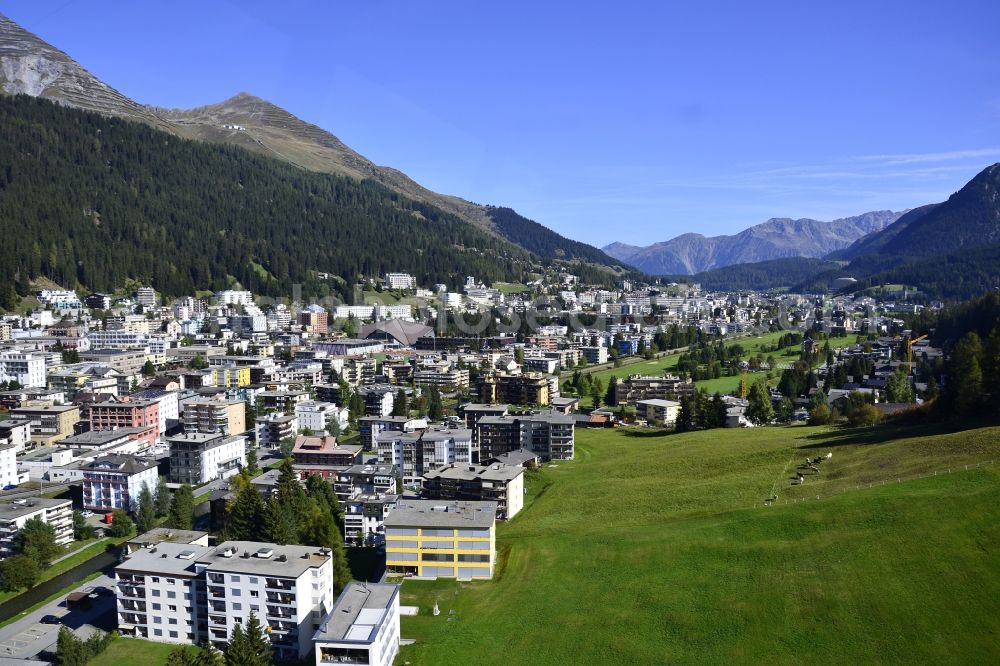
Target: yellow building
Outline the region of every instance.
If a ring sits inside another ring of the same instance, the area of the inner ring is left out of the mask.
[[[248,387],[251,382],[251,373],[249,367],[227,366],[216,366],[211,368],[213,376],[214,385],[218,387],[233,388]]]
[[[492,579],[496,556],[495,544],[496,502],[477,501],[400,500],[384,520],[386,539],[386,565],[388,573],[445,578],[470,579]]]

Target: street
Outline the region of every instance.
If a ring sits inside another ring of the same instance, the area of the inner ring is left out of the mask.
[[[96,629],[109,632],[117,627],[115,606],[114,594],[100,595],[85,609],[66,610],[65,599],[72,592],[83,591],[89,588],[97,589],[103,587],[113,592],[115,581],[107,575],[103,574],[93,580],[83,583],[72,590],[67,591],[58,598],[0,629],[0,659],[30,659],[46,652],[54,654],[60,626],[66,626],[74,631],[80,638],[86,638]],[[60,618],[61,624],[41,624],[41,618],[47,615],[54,615]]]

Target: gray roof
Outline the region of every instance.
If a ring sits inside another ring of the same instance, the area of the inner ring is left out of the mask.
[[[99,472],[102,471],[115,472],[131,476],[158,466],[155,460],[138,458],[130,455],[123,455],[113,454],[99,457],[92,461],[81,466],[82,470]],[[152,491],[155,489],[151,488],[148,490]]]
[[[422,441],[431,441],[449,439],[453,439],[461,441],[472,440],[472,431],[469,429],[429,429],[422,432]]]
[[[128,435],[145,433],[149,431],[150,427],[126,427],[109,430],[88,431],[80,434],[67,437],[60,441],[60,445],[79,447],[93,446],[100,447],[123,439],[127,439]]]
[[[200,564],[207,564],[207,569],[254,575],[297,578],[310,569],[319,567],[331,559],[329,550],[316,547],[293,545],[280,545],[268,543],[240,541],[225,541],[197,559]],[[263,550],[271,550],[272,554],[266,558],[255,555]],[[231,557],[224,557],[222,553],[235,549]]]
[[[0,520],[13,520],[25,515],[34,513],[43,509],[47,509],[64,505],[71,506],[72,502],[68,499],[53,499],[41,497],[35,497],[22,501],[13,501],[0,503]]]
[[[314,635],[313,640],[323,642],[348,642],[370,643],[374,641],[378,628],[382,623],[386,614],[399,593],[400,586],[396,584],[351,582],[346,586],[331,611],[323,620]]]
[[[134,545],[168,543],[186,544],[190,544],[207,536],[208,532],[158,527],[150,530],[129,540],[128,543]]]
[[[529,449],[522,448],[517,450],[507,452],[499,455],[486,462],[497,462],[509,466],[522,466],[527,462],[537,460],[541,454]]]
[[[524,473],[524,468],[516,467],[498,463],[493,465],[483,466],[460,464],[451,464],[432,471],[424,475],[424,479],[440,478],[466,480],[476,480],[480,479],[494,481],[502,481],[509,482]]]
[[[396,507],[386,516],[384,523],[386,527],[407,527],[476,528],[483,529],[491,527],[495,522],[497,502],[468,501],[413,500],[407,499],[398,502]]]
[[[196,571],[195,564],[212,551],[212,547],[162,541],[149,548],[141,548],[130,555],[117,567],[115,571],[128,571],[182,577],[194,577],[198,575]]]

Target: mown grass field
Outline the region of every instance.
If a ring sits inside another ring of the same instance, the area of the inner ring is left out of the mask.
[[[184,646],[124,637],[111,642],[104,652],[87,663],[91,666],[129,666],[161,664],[165,664],[170,653],[174,650]],[[197,646],[189,646],[188,651],[195,656],[200,650]]]
[[[962,465],[1000,459],[1000,427],[954,432],[915,428],[845,431],[800,426],[664,435],[639,431],[577,431],[577,460],[546,467],[529,478],[529,503],[521,514],[497,530],[502,568],[493,582],[405,581],[402,602],[420,607],[420,615],[402,618],[402,636],[418,642],[403,649],[397,663],[424,664],[901,663],[997,663],[1000,649],[1000,464],[965,470]],[[834,454],[800,487],[789,481],[799,461],[829,452]],[[905,480],[952,467],[953,473]],[[780,500],[772,507],[762,505],[773,491]],[[429,612],[436,600],[442,612],[437,618]]]

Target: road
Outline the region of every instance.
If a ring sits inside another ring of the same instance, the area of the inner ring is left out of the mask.
[[[97,629],[111,632],[117,625],[114,595],[99,595],[88,609],[66,610],[65,598],[72,592],[101,587],[114,591],[115,581],[104,573],[95,579],[81,584],[72,591],[67,591],[58,598],[12,623],[0,628],[0,659],[31,659],[46,651],[54,654],[60,626],[66,626],[81,638],[87,638]],[[46,615],[55,615],[61,618],[61,624],[41,624],[40,619]]]

